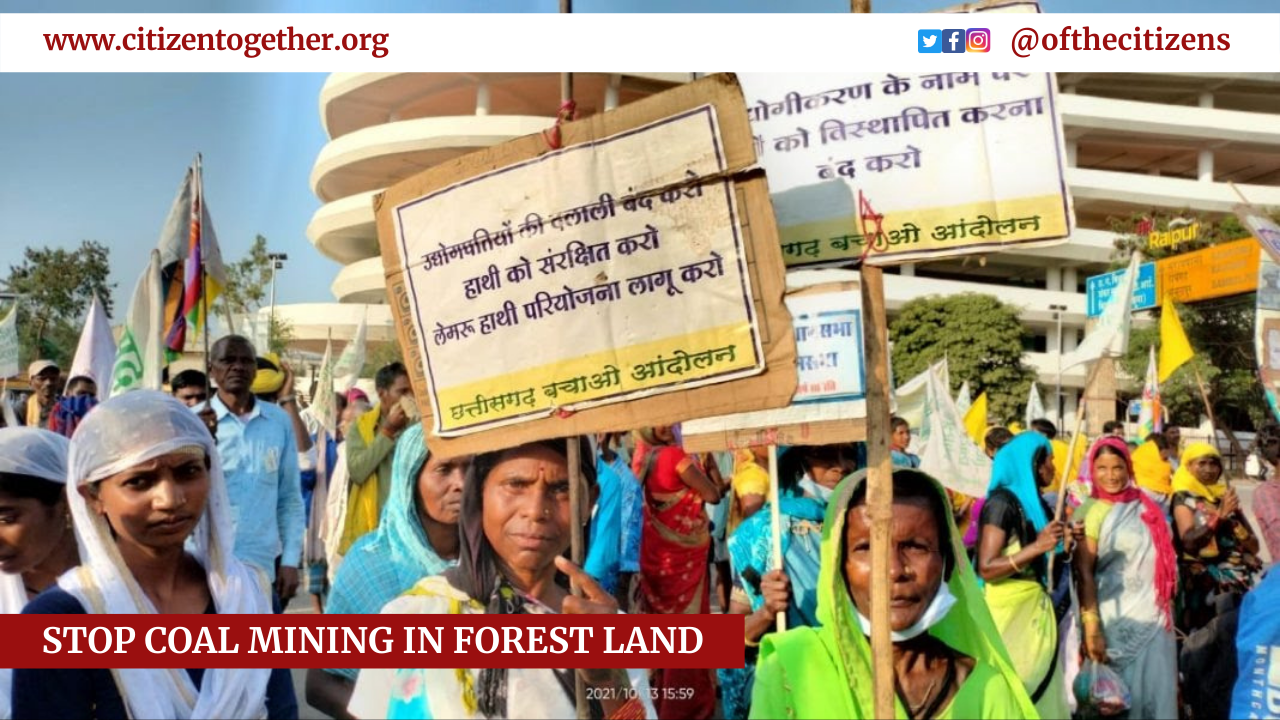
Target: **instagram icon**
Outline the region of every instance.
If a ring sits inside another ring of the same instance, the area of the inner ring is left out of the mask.
[[[971,28],[967,30],[966,43],[966,52],[972,53],[979,52],[989,52],[990,46],[990,33],[989,29],[983,28]]]

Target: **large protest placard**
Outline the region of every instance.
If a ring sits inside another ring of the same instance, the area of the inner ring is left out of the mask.
[[[394,187],[377,200],[380,243],[402,346],[411,354],[415,391],[432,436],[449,441],[439,451],[454,454],[544,438],[670,423],[695,417],[786,405],[795,389],[794,344],[782,299],[783,275],[767,187],[756,165],[740,88],[732,76],[714,76],[594,118],[562,126],[563,147],[553,149],[543,134],[520,139],[432,168]]]
[[[689,421],[682,426],[683,447],[689,452],[715,451],[762,445],[819,445],[863,440],[866,432],[865,376],[861,298],[856,272],[837,270],[789,272],[786,305],[791,315],[796,344],[798,382],[792,403],[785,408],[741,413]]]
[[[788,267],[855,260],[865,256],[870,241],[872,262],[913,260],[1062,242],[1070,232],[1070,209],[1063,173],[1062,131],[1055,103],[1055,84],[1052,74],[943,72],[921,74],[881,73],[743,74],[756,151],[768,173],[780,229],[784,260]],[[882,225],[864,230],[859,218],[868,215],[883,216]]]

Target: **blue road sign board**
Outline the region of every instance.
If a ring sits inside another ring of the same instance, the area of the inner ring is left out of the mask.
[[[1125,270],[1118,270],[1113,272],[1087,278],[1086,284],[1087,294],[1087,316],[1092,318],[1100,315],[1112,296],[1115,288],[1120,282]],[[1133,294],[1132,308],[1134,311],[1150,309],[1157,306],[1156,287],[1156,265],[1152,262],[1140,264],[1138,277]]]

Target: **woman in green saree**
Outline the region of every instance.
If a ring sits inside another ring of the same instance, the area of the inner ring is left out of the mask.
[[[894,642],[895,715],[899,718],[1037,718],[1036,711],[1012,667],[974,577],[948,507],[945,491],[934,479],[918,470],[897,467],[893,473],[894,495],[891,561],[891,619]],[[817,614],[822,627],[805,627],[766,636],[762,641],[750,717],[755,718],[873,718],[872,656],[867,638],[870,588],[870,523],[866,505],[865,470],[844,479],[829,503],[824,525]]]

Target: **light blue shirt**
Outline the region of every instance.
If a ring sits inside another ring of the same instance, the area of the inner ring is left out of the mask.
[[[252,410],[242,419],[231,412],[216,394],[210,402],[217,416],[217,443],[231,507],[235,542],[234,551],[237,558],[263,568],[274,581],[274,562],[279,555],[283,566],[298,567],[301,561],[305,524],[296,442],[291,421],[285,412],[275,405],[255,399]]]

